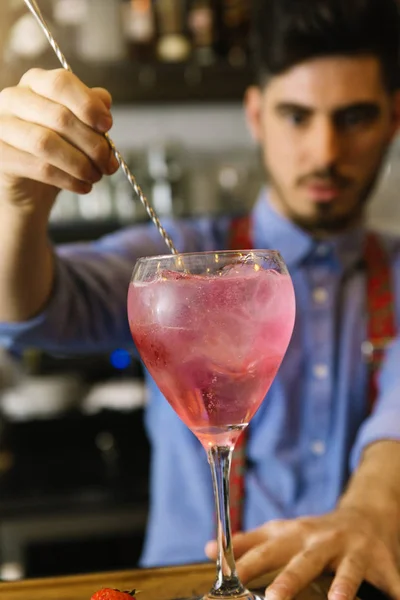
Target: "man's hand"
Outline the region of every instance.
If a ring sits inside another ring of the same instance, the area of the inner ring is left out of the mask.
[[[272,521],[254,530],[234,536],[233,541],[238,573],[243,582],[247,582],[265,573],[283,568],[281,572],[267,589],[266,598],[270,600],[290,600],[323,572],[332,572],[336,573],[328,595],[329,600],[353,600],[363,579],[370,582],[395,600],[400,600],[400,577],[397,564],[400,549],[396,526],[393,522],[388,529],[390,533],[385,533],[371,515],[353,508],[342,507],[324,516],[283,521]],[[208,557],[216,559],[216,543],[212,542],[205,547]]]
[[[48,213],[59,189],[64,189],[80,194],[88,193],[104,174],[113,174],[118,168],[118,164],[103,134],[112,127],[111,96],[106,90],[99,88],[91,89],[86,86],[73,74],[63,69],[48,71],[32,69],[22,77],[18,86],[0,90],[0,202],[23,208],[41,206],[45,197]]]

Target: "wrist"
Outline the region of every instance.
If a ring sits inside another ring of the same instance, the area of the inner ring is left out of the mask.
[[[367,477],[359,478],[351,484],[339,500],[337,505],[337,509],[352,514],[356,517],[364,519],[377,531],[384,537],[390,539],[394,533],[400,533],[400,513],[399,500],[395,490],[384,480],[378,477]]]
[[[361,516],[364,516],[368,518],[378,518],[382,516],[390,520],[396,520],[399,513],[397,503],[388,495],[383,495],[379,498],[371,497],[373,498],[364,497],[360,498],[355,494],[343,495],[339,500],[337,507],[340,510],[344,510],[349,512],[353,512]]]
[[[38,242],[41,239],[47,239],[48,224],[50,209],[45,201],[41,206],[40,202],[35,204],[17,205],[7,201],[0,201],[0,228],[3,240],[12,237],[17,243],[22,245],[30,238],[35,237]]]
[[[8,177],[8,176],[0,173],[0,214],[4,213],[13,219],[22,220],[33,218],[43,220],[47,223],[51,209],[60,190],[56,187],[47,185],[28,179]]]

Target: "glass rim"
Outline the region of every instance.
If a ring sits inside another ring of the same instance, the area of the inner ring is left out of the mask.
[[[181,256],[186,258],[200,256],[209,256],[218,254],[221,255],[235,255],[252,253],[256,254],[267,254],[278,257],[283,261],[281,254],[277,249],[252,249],[224,250],[215,250],[191,252],[185,252],[174,254],[171,253],[162,255],[154,255],[139,257],[136,261],[135,265],[142,263],[150,263],[153,261],[170,260],[179,259]]]

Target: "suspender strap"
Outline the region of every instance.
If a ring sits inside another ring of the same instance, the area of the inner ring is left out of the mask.
[[[246,444],[246,432],[244,431],[239,438],[236,443],[232,459],[230,483],[230,511],[232,532],[235,533],[242,529],[242,522],[243,508],[245,493]],[[250,249],[254,246],[251,237],[251,221],[250,216],[244,216],[233,219],[231,223],[229,239],[229,249],[234,250],[243,250]]]
[[[389,261],[384,248],[376,235],[369,234],[366,239],[364,256],[367,272],[367,312],[368,316],[367,333],[367,352],[370,371],[369,390],[369,410],[372,410],[377,394],[377,378],[387,345],[396,336],[396,322],[394,296],[392,286],[392,276]]]

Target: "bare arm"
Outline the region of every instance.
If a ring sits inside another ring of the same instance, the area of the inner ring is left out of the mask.
[[[0,322],[18,322],[32,317],[42,309],[50,295],[53,285],[53,263],[52,250],[48,240],[47,229],[49,215],[59,190],[65,189],[82,194],[88,193],[94,184],[104,175],[117,171],[118,165],[102,133],[111,128],[112,120],[110,112],[111,98],[105,90],[88,88],[73,75],[60,69],[48,72],[36,69],[28,72],[16,87],[3,90],[0,94]]]
[[[40,311],[45,304],[51,292],[53,285],[53,264],[52,251],[47,236],[47,221],[38,214],[25,215],[18,209],[4,202],[0,207],[0,322],[16,322],[28,319]]]

